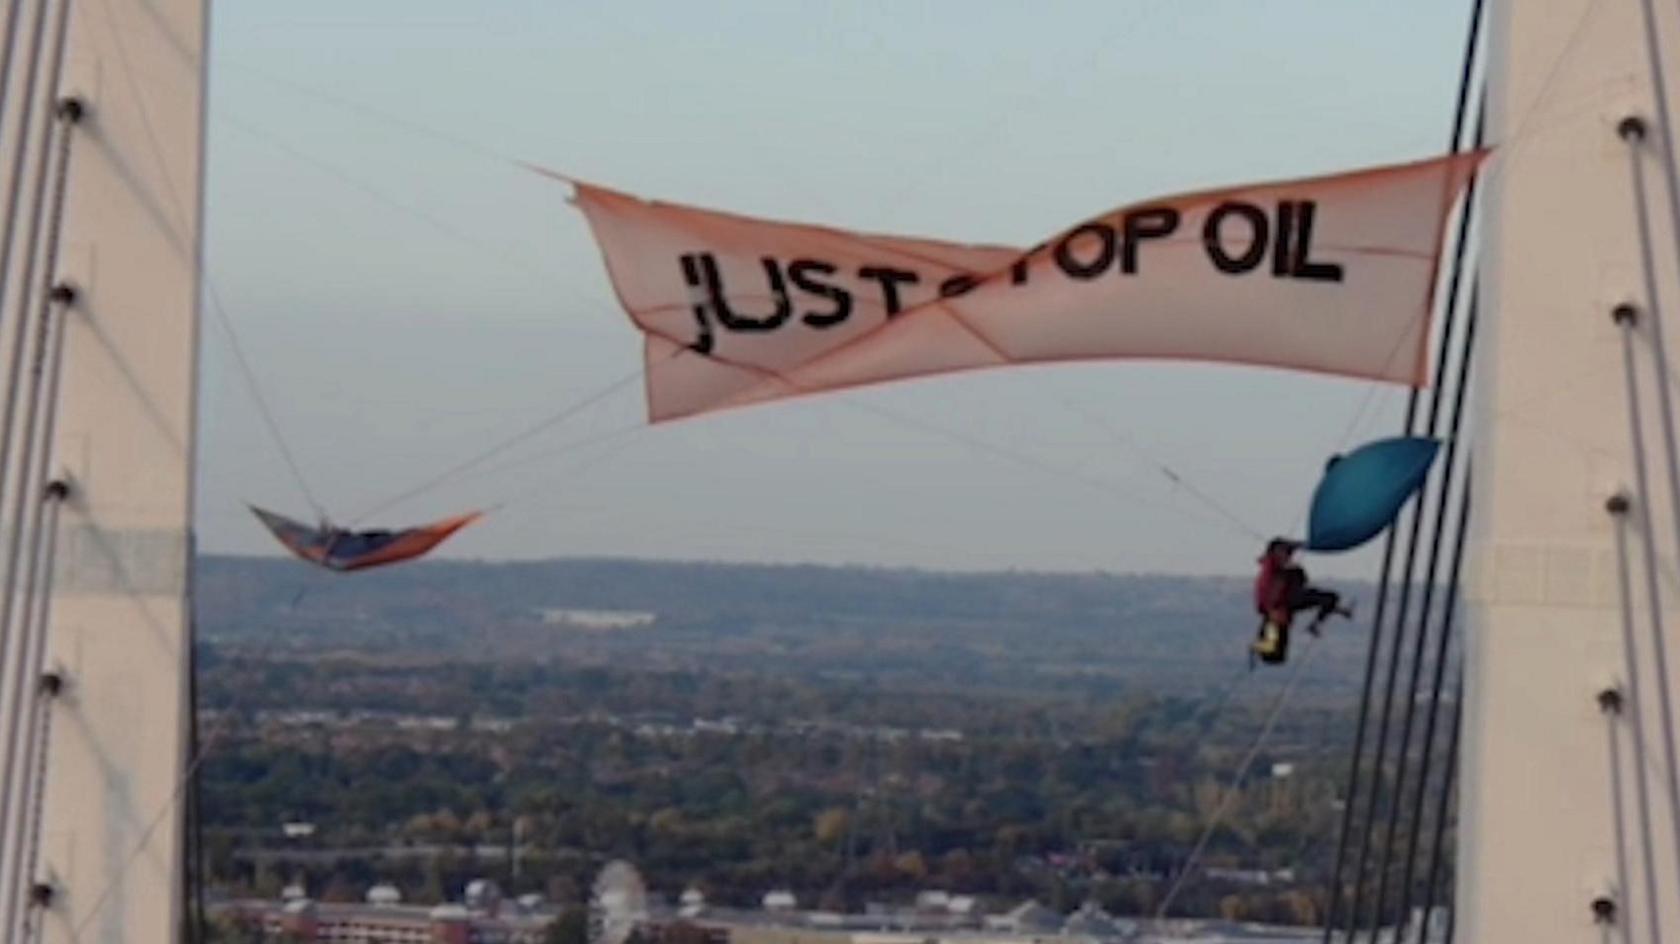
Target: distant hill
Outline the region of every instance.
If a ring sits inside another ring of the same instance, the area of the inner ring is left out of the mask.
[[[361,653],[380,658],[616,664],[631,668],[780,673],[807,679],[923,687],[1105,693],[1118,689],[1198,693],[1227,686],[1245,670],[1245,648],[1255,626],[1246,579],[1137,575],[1004,573],[956,575],[918,570],[584,559],[493,563],[427,562],[345,577],[277,558],[207,557],[199,561],[197,591],[199,631],[211,645],[263,650]],[[1336,622],[1308,670],[1311,690],[1339,699],[1357,686],[1364,659],[1366,625]],[[1371,587],[1349,588],[1370,608]]]

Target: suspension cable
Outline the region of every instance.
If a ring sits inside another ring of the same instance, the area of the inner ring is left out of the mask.
[[[20,12],[25,4],[19,0],[7,4],[7,12],[3,35],[0,35],[0,134],[3,134],[14,52],[18,40],[17,31]]]
[[[36,795],[46,771],[33,766],[45,753],[45,743],[37,749],[43,700],[34,684],[44,669],[59,532],[59,509],[70,494],[67,482],[49,482],[52,448],[59,418],[59,392],[66,339],[66,323],[75,294],[57,290],[42,303],[49,333],[37,355],[46,359],[45,401],[34,472],[21,482],[30,490],[29,555],[25,560],[24,598],[19,614],[23,656],[12,683],[12,712],[15,717],[7,734],[0,795],[0,853],[15,858],[12,885],[0,917],[13,923],[0,925],[0,932],[9,932],[17,922],[18,896],[34,876],[35,848],[40,826],[28,817],[40,802]],[[65,185],[59,180],[56,212],[61,212]],[[17,733],[21,720],[25,739],[21,752],[17,748]],[[27,686],[33,695],[23,706],[17,703]]]
[[[47,343],[51,342],[57,302],[45,283],[36,285],[37,267],[42,262],[49,280],[56,265],[72,127],[81,110],[63,107],[44,115],[32,209],[26,231],[14,318],[16,328],[4,417],[0,429],[0,484],[9,482],[12,511],[3,519],[10,522],[0,600],[0,651],[14,666],[5,715],[7,752],[0,774],[0,814],[0,889],[20,881],[12,854],[14,835],[9,829],[11,808],[21,799],[15,768],[15,750],[23,715],[22,690],[28,684],[25,667],[30,656],[28,635],[14,629],[24,522],[31,490],[30,472],[37,449],[36,435]],[[60,83],[64,49],[67,44],[70,0],[60,2],[44,96],[50,103]],[[24,350],[30,343],[32,323],[36,328],[25,420],[13,478],[13,425]],[[49,180],[53,182],[52,212],[47,214]],[[31,318],[35,299],[40,299],[38,316]],[[0,910],[0,922],[10,921],[10,913]],[[56,134],[59,147],[51,147]]]
[[[199,272],[205,295],[234,356],[235,368],[242,378],[274,445],[288,469],[300,493],[320,517],[327,518],[327,512],[310,487],[258,381],[231,319],[226,311],[214,281],[207,272]],[[115,13],[109,0],[100,0],[107,16],[101,18],[111,39],[125,81],[132,95],[152,155],[160,167],[165,166],[163,151],[144,95],[135,74],[121,30],[115,27]],[[163,193],[177,221],[184,223],[186,218],[185,208],[169,174],[162,174]]]
[[[0,226],[0,305],[9,286],[17,225],[22,216],[22,208],[19,202],[23,194],[23,181],[29,165],[29,146],[35,126],[34,113],[37,80],[40,73],[40,61],[49,13],[49,0],[38,0],[28,55],[24,68],[24,84],[16,135],[15,156],[8,182],[3,226]],[[44,124],[41,130],[43,139],[50,139],[50,125]],[[15,0],[11,5],[14,15],[22,4],[21,0]],[[44,164],[46,144],[43,140],[40,164]],[[3,121],[0,121],[0,135],[4,134]]]
[[[1427,944],[1428,920],[1436,905],[1444,856],[1446,828],[1460,761],[1459,752],[1463,715],[1463,679],[1461,666],[1454,696],[1454,708],[1447,749],[1447,765],[1437,800],[1432,847],[1430,856],[1423,913],[1426,918],[1420,923],[1416,944]],[[1440,944],[1452,944],[1456,917],[1456,906],[1448,910],[1446,928]]]
[[[1636,631],[1628,533],[1628,515],[1634,513],[1629,496],[1617,494],[1607,502],[1606,509],[1614,518],[1623,655],[1629,706],[1626,716],[1629,720],[1634,759],[1635,795],[1641,828],[1636,831],[1640,838],[1652,939],[1658,942],[1662,937],[1656,876],[1656,861],[1651,828],[1653,823],[1647,776],[1640,758],[1644,752],[1645,736]]]
[[[1637,386],[1632,348],[1638,323],[1648,324],[1649,334],[1646,342],[1657,383],[1656,397],[1659,408],[1670,502],[1680,502],[1680,454],[1676,453],[1675,431],[1660,301],[1656,283],[1655,264],[1644,174],[1639,145],[1644,136],[1641,123],[1635,119],[1621,123],[1620,134],[1627,141],[1638,237],[1648,318],[1618,317],[1622,330],[1631,420],[1635,423],[1636,457],[1642,478],[1639,485],[1642,516],[1648,528],[1654,526],[1645,510],[1651,507],[1652,500],[1643,476],[1645,463],[1642,424],[1638,417]],[[1675,724],[1666,639],[1660,621],[1653,624],[1653,647],[1659,704],[1667,767],[1667,782],[1676,855],[1680,858],[1680,755],[1675,740]],[[1645,549],[1651,558],[1648,565],[1654,574],[1659,567],[1654,542]],[[1676,540],[1680,542],[1680,506],[1672,507]]]
[[[1606,740],[1608,751],[1611,808],[1614,830],[1617,883],[1615,895],[1625,907],[1629,900],[1630,883],[1623,792],[1622,765],[1620,754],[1620,726],[1617,722],[1623,706],[1620,689],[1612,687],[1599,692],[1598,701],[1606,722]],[[1622,909],[1624,915],[1619,923],[1624,944],[1632,944],[1635,935],[1631,906]],[[1653,894],[1648,904],[1651,909],[1656,909],[1657,902]],[[1635,771],[1642,777],[1644,771]]]
[[[32,624],[42,552],[41,529],[46,497],[40,493],[41,477],[50,460],[62,350],[64,318],[73,294],[59,286],[47,287],[57,268],[71,142],[81,107],[71,99],[58,109],[60,124],[49,219],[42,247],[44,278],[39,297],[39,312],[31,320],[19,309],[19,324],[33,321],[36,327],[23,429],[11,495],[10,528],[4,584],[4,599],[0,601],[0,630],[16,645],[7,652],[15,655],[8,690],[4,755],[0,762],[0,933],[9,936],[16,923],[16,897],[29,878],[22,874],[21,815],[27,801],[28,782],[19,769],[19,738],[33,719],[32,703],[24,700],[30,687],[31,669],[39,664],[45,649],[45,638]],[[67,19],[70,3],[66,0],[59,9]],[[30,552],[20,557],[23,542],[27,538]]]
[[[1623,512],[1637,515],[1644,564],[1645,588],[1649,601],[1651,633],[1658,656],[1656,667],[1662,730],[1668,757],[1669,804],[1677,851],[1680,852],[1680,798],[1675,793],[1674,734],[1667,699],[1667,663],[1664,654],[1664,628],[1657,550],[1649,498],[1649,482],[1641,403],[1634,351],[1634,332],[1639,319],[1637,310],[1630,304],[1616,305],[1613,316],[1620,327],[1622,342],[1628,412],[1638,506]],[[1634,717],[1640,717],[1644,706],[1636,703]]]
[[[21,884],[21,847],[12,821],[14,804],[21,802],[27,787],[16,771],[16,748],[21,729],[25,726],[27,667],[37,661],[45,643],[29,625],[39,545],[32,542],[26,582],[24,624],[20,632],[14,624],[14,593],[20,568],[19,553],[30,486],[29,475],[32,457],[47,447],[36,442],[34,421],[48,351],[57,336],[59,295],[46,287],[57,265],[72,125],[80,115],[79,104],[65,103],[43,115],[32,206],[22,245],[23,256],[16,302],[12,381],[8,393],[4,443],[0,450],[0,482],[10,478],[15,395],[32,323],[36,327],[29,412],[31,422],[26,426],[11,489],[16,507],[10,518],[10,545],[4,578],[5,598],[0,614],[0,648],[15,660],[5,719],[7,752],[0,779],[0,882],[10,875],[10,882],[0,886],[0,896],[11,900],[13,887]],[[57,8],[43,98],[49,103],[57,93],[68,36],[69,0],[63,0]],[[27,80],[26,121],[20,128],[19,168],[26,161],[29,115],[35,105],[34,75]],[[0,908],[0,927],[10,939],[15,907]],[[37,26],[43,29],[51,11],[43,3]],[[41,264],[47,278],[36,285],[37,264]],[[39,519],[31,514],[28,529],[39,531]],[[31,318],[34,300],[39,299],[39,316]],[[8,230],[8,251],[15,244]],[[46,188],[52,181],[51,199]]]
[[[1467,460],[1454,531],[1454,546],[1448,572],[1449,580],[1435,656],[1434,670],[1425,730],[1422,740],[1417,788],[1411,814],[1401,885],[1400,913],[1403,921],[1409,915],[1413,899],[1416,862],[1437,734],[1439,712],[1447,666],[1451,655],[1450,646],[1460,601],[1461,577],[1471,511],[1471,498],[1474,479],[1471,464]],[[1438,534],[1443,525],[1438,521],[1436,526]]]
[[[26,721],[26,738],[22,756],[24,765],[19,780],[21,797],[14,843],[19,866],[11,886],[5,912],[14,924],[0,925],[0,930],[8,930],[20,921],[27,930],[29,913],[18,914],[18,896],[33,879],[38,863],[44,809],[46,765],[50,742],[52,703],[58,696],[62,680],[49,681],[49,674],[43,671],[47,632],[50,625],[54,570],[50,563],[56,558],[61,510],[69,495],[67,484],[60,482],[49,485],[40,501],[50,506],[44,530],[44,560],[47,565],[39,577],[41,588],[28,629],[35,646],[30,678],[36,682]],[[25,931],[16,939],[29,940],[31,936]]]
[[[1328,891],[1328,906],[1322,942],[1329,944],[1334,936],[1343,899],[1342,883],[1360,784],[1360,775],[1385,616],[1392,583],[1392,571],[1402,515],[1386,530],[1376,598],[1361,688],[1360,705],[1343,797],[1343,813]],[[1447,149],[1459,152],[1467,121],[1477,45],[1483,20],[1484,0],[1474,0],[1467,29],[1454,111]],[[1414,387],[1409,391],[1402,427],[1405,436],[1414,433],[1421,392]],[[1463,239],[1455,247],[1453,267],[1455,275],[1461,265]],[[1412,500],[1407,505],[1415,521],[1421,511]],[[1380,771],[1373,771],[1373,793]],[[1463,212],[1469,214],[1471,203],[1466,199]],[[1356,883],[1353,896],[1358,897],[1360,887]]]
[[[1635,205],[1636,226],[1640,245],[1643,281],[1650,317],[1649,323],[1652,365],[1658,381],[1659,416],[1665,455],[1668,487],[1676,539],[1680,542],[1680,449],[1677,445],[1676,426],[1662,314],[1657,290],[1646,181],[1640,146],[1645,137],[1644,123],[1636,117],[1621,122],[1618,132],[1627,144]],[[1647,19],[1647,44],[1650,51],[1658,112],[1656,120],[1663,137],[1664,153],[1658,158],[1667,176],[1671,224],[1680,226],[1680,184],[1676,181],[1668,110],[1660,50],[1656,47],[1650,0],[1641,0]]]
[[[1364,887],[1372,849],[1371,841],[1383,792],[1383,775],[1396,689],[1411,602],[1428,490],[1427,485],[1408,503],[1413,506],[1399,578],[1398,601],[1389,648],[1371,770],[1371,778],[1354,877],[1352,907],[1348,910],[1346,932],[1351,943],[1359,927],[1364,901]],[[1438,377],[1449,362],[1455,338],[1455,324],[1460,308],[1460,289],[1470,224],[1474,214],[1475,179],[1468,184],[1460,215],[1455,249],[1442,302],[1445,309],[1437,350],[1436,366]],[[1424,427],[1428,436],[1435,436],[1439,427],[1445,384],[1437,382],[1432,389]],[[1380,914],[1372,919],[1380,924]]]
[[[1424,569],[1423,590],[1417,622],[1400,737],[1396,753],[1397,762],[1383,841],[1382,860],[1377,873],[1377,893],[1373,910],[1372,934],[1374,939],[1385,907],[1394,849],[1394,840],[1405,795],[1412,737],[1418,698],[1433,612],[1434,600],[1458,455],[1459,440],[1474,348],[1478,311],[1477,285],[1472,280],[1463,337],[1459,345],[1459,361],[1446,450],[1443,460],[1431,531],[1430,547]],[[1407,917],[1403,909],[1396,921],[1402,931]],[[1442,640],[1451,623],[1444,620],[1442,630]],[[1462,487],[1467,498],[1471,484],[1466,480]],[[1457,573],[1450,577],[1456,585]]]
[[[25,658],[18,668],[14,682],[14,712],[19,709],[15,699],[30,684],[33,696],[27,701],[27,715],[23,720],[24,746],[14,762],[18,724],[15,719],[8,733],[4,763],[8,793],[0,807],[0,836],[6,840],[0,855],[15,857],[17,867],[0,919],[12,922],[0,925],[0,933],[9,932],[18,921],[19,894],[33,876],[39,823],[29,821],[30,810],[38,807],[37,792],[43,789],[35,763],[39,754],[44,760],[45,744],[37,748],[44,694],[31,683],[41,677],[46,654],[61,507],[70,494],[69,483],[49,480],[56,434],[67,319],[74,299],[73,291],[58,291],[48,303],[57,309],[39,356],[47,358],[44,413],[33,475],[26,480],[33,493],[28,529],[31,551],[26,560],[27,569],[20,616]],[[58,183],[58,210],[62,209],[63,179]],[[15,778],[10,777],[15,762],[23,765]]]

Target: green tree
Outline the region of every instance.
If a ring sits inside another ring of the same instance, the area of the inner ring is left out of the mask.
[[[589,923],[587,910],[580,906],[569,906],[562,910],[555,920],[549,925],[544,940],[546,944],[588,944]]]

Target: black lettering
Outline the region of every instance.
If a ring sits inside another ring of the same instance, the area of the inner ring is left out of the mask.
[[[1138,269],[1138,247],[1141,240],[1167,237],[1176,231],[1180,223],[1180,212],[1174,207],[1159,207],[1136,210],[1125,215],[1122,225],[1123,230],[1120,269],[1123,274],[1135,274]]]
[[[761,317],[740,314],[732,310],[727,300],[715,259],[711,253],[703,253],[697,256],[712,309],[723,326],[731,331],[747,333],[772,331],[784,324],[792,316],[792,303],[787,292],[781,269],[774,258],[766,256],[761,259],[775,304],[775,312]]]
[[[1113,264],[1116,248],[1116,234],[1112,226],[1101,222],[1087,222],[1076,228],[1058,242],[1053,251],[1053,258],[1060,269],[1071,278],[1087,280],[1097,277]],[[1073,246],[1074,241],[1088,234],[1097,236],[1099,251],[1095,257],[1088,261],[1082,261],[1075,257]]]
[[[1296,205],[1294,201],[1285,200],[1278,203],[1277,224],[1272,255],[1272,274],[1278,278],[1290,276],[1293,259],[1291,242]]]
[[[877,280],[881,286],[884,306],[888,317],[896,315],[903,310],[902,302],[898,291],[899,285],[911,285],[919,283],[920,277],[913,271],[882,267],[867,266],[860,269],[858,274],[862,278]]]
[[[714,348],[715,340],[705,304],[697,301],[692,307],[698,331],[697,339],[687,348],[703,355],[710,354]],[[695,296],[702,286],[701,279],[694,254],[683,254],[679,259],[684,278],[693,291],[690,296]]]
[[[1028,279],[1029,267],[1032,257],[1041,252],[1047,247],[1047,243],[1040,243],[1030,249],[1011,265],[1011,282],[1015,285],[1025,284]]]
[[[1316,207],[1316,201],[1301,201],[1297,206],[1299,232],[1295,244],[1291,276],[1301,279],[1336,282],[1342,282],[1344,275],[1341,264],[1310,261],[1312,230]]]
[[[1209,213],[1203,228],[1203,242],[1209,258],[1221,272],[1235,275],[1251,271],[1263,261],[1268,249],[1269,224],[1265,211],[1248,203],[1231,201],[1220,204]],[[1222,225],[1226,218],[1234,215],[1248,222],[1249,242],[1242,254],[1234,257],[1227,253],[1222,242]]]
[[[979,278],[974,275],[965,273],[952,276],[941,282],[938,291],[940,298],[954,298],[966,294],[974,289],[979,283]]]
[[[844,322],[850,315],[853,303],[851,293],[837,285],[812,280],[813,273],[832,277],[838,270],[833,264],[816,260],[800,259],[791,262],[788,267],[788,278],[802,291],[829,299],[833,304],[832,309],[825,313],[807,311],[801,315],[801,322],[815,328],[827,328]]]

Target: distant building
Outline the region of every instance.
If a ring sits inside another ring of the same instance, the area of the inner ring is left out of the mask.
[[[762,904],[764,910],[772,912],[788,912],[797,909],[798,905],[797,898],[791,891],[783,890],[774,890],[763,895]]]
[[[1002,915],[986,918],[986,929],[1012,934],[1028,935],[1059,932],[1063,923],[1060,915],[1035,901],[1029,900]]]
[[[386,884],[379,884],[370,888],[365,896],[368,904],[377,907],[389,907],[400,905],[402,901],[401,892],[394,885]]]
[[[463,894],[463,903],[472,913],[494,915],[498,912],[501,900],[500,890],[494,882],[487,879],[474,879],[467,884]]]
[[[603,867],[593,887],[589,915],[589,939],[592,944],[623,944],[637,928],[647,920],[649,904],[645,885],[638,871],[630,863],[616,860]]]
[[[1115,919],[1093,901],[1087,901],[1066,920],[1061,930],[1064,935],[1102,940],[1120,937],[1131,929]]]
[[[948,892],[936,890],[919,892],[914,903],[917,911],[924,912],[946,912],[949,907],[951,898]]]
[[[558,608],[540,610],[541,619],[546,624],[586,630],[604,631],[642,628],[653,624],[656,620],[656,613],[641,611],[601,610]]]
[[[299,899],[287,902],[245,901],[213,905],[214,912],[231,916],[245,925],[260,928],[266,938],[337,944],[543,944],[548,928],[556,916],[553,912],[497,916],[475,915],[459,903],[436,906],[335,904]]]

